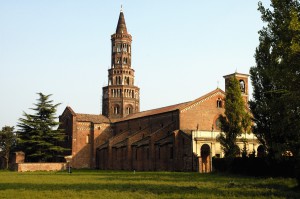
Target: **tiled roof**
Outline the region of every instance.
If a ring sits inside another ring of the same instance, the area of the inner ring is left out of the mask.
[[[106,117],[102,115],[98,115],[86,114],[82,114],[76,113],[76,119],[77,121],[86,122],[101,123],[110,123],[110,120]]]
[[[127,116],[128,117],[122,118],[116,121],[117,122],[124,121],[137,118],[153,115],[154,115],[167,112],[173,111],[179,109],[181,109],[179,108],[186,105],[191,102],[184,102],[186,103],[182,103],[165,107],[160,108],[156,109],[148,110],[149,111],[144,111],[132,114]]]
[[[137,118],[149,116],[172,111],[177,110],[182,110],[196,103],[198,103],[211,96],[218,93],[221,93],[225,95],[225,92],[222,90],[218,88],[214,90],[192,101],[182,103],[169,106],[156,109],[135,113],[127,116],[127,117],[119,119],[113,120],[113,122],[119,122]]]

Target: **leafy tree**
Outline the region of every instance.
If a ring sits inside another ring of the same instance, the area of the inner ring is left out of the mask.
[[[36,162],[57,161],[58,158],[66,149],[60,146],[65,136],[61,129],[57,129],[59,122],[55,122],[56,116],[55,118],[56,109],[60,104],[52,105],[53,101],[49,99],[51,95],[45,95],[41,93],[38,93],[39,96],[38,103],[33,105],[35,105],[35,108],[30,108],[35,111],[35,114],[28,114],[24,112],[24,118],[20,118],[19,121],[18,126],[20,129],[18,133],[19,137],[19,141],[20,149],[25,152],[26,161],[31,162]]]
[[[272,157],[278,157],[286,151],[291,151],[296,156],[300,156],[300,86],[300,6],[298,0],[272,0],[271,3],[272,10],[264,8],[260,1],[258,9],[261,13],[263,21],[267,23],[266,27],[259,31],[259,45],[256,50],[255,56],[256,62],[256,66],[252,67],[250,71],[252,82],[254,88],[253,93],[253,99],[250,103],[250,107],[254,118],[255,125],[253,131]]]
[[[225,157],[236,157],[240,152],[240,150],[236,143],[237,136],[240,136],[243,132],[247,132],[251,123],[250,117],[246,110],[245,104],[242,97],[239,82],[235,77],[231,77],[229,80],[228,86],[226,90],[225,109],[225,116],[221,115],[219,117],[222,132],[218,138],[218,140],[221,144],[223,150],[225,154]]]
[[[2,127],[2,129],[0,132],[0,156],[4,158],[6,161],[6,169],[8,169],[8,166],[10,153],[15,145],[16,143],[16,136],[14,132],[14,127],[6,126],[4,127]]]

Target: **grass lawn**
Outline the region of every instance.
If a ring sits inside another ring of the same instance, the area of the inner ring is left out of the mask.
[[[89,198],[106,198],[111,199],[116,198],[120,199],[127,198],[269,198],[300,198],[300,191],[295,189],[296,183],[295,179],[271,178],[256,178],[217,174],[206,174],[178,172],[139,172],[115,171],[79,170],[74,170],[72,174],[65,172],[29,172],[21,173],[6,171],[0,171],[0,198],[28,198],[32,199],[43,198],[78,198],[82,199]]]

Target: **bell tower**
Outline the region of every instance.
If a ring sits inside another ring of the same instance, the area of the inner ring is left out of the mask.
[[[102,114],[112,119],[122,118],[130,114],[134,113],[139,112],[139,88],[134,85],[134,69],[131,68],[131,47],[132,37],[127,31],[123,10],[121,9],[116,30],[116,31],[111,37],[111,66],[108,70],[108,85],[102,88],[103,92],[102,101]]]
[[[248,74],[244,74],[235,72],[235,73],[228,75],[223,76],[225,80],[225,93],[226,91],[228,86],[228,82],[231,77],[235,77],[239,82],[242,96],[245,103],[248,108],[249,93],[248,86],[248,79],[249,75]]]

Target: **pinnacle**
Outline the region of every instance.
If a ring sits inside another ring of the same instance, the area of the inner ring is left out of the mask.
[[[127,30],[124,16],[123,10],[121,9],[118,22],[116,30],[116,34],[127,34]]]

